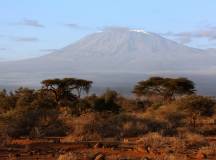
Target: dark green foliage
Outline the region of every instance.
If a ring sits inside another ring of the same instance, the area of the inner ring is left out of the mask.
[[[0,113],[3,113],[14,108],[15,108],[16,104],[16,102],[17,98],[13,95],[9,95],[5,92],[0,92]]]
[[[7,130],[8,135],[12,137],[29,136],[36,136],[45,135],[44,129],[48,127],[51,122],[57,122],[58,114],[59,114],[56,108],[57,104],[55,100],[56,99],[51,98],[53,97],[39,90],[37,91],[32,90],[25,88],[21,88],[17,90],[16,90],[13,96],[14,97],[16,97],[15,105],[13,109],[7,114],[7,112],[1,116],[5,116],[8,121],[8,125]]]
[[[192,96],[188,96],[179,100],[178,103],[180,107],[179,108],[188,112],[189,113],[195,113],[202,116],[210,116],[214,114],[216,107],[216,102],[212,98],[208,97],[193,95]]]
[[[213,98],[208,97],[193,95],[192,96],[188,96],[184,98],[183,98],[178,101],[179,109],[184,111],[189,115],[191,120],[190,121],[190,125],[193,126],[194,130],[197,126],[197,121],[200,117],[201,116],[212,116],[214,114],[215,110],[215,100],[211,99]]]
[[[117,138],[124,137],[129,137],[142,136],[145,134],[152,132],[162,132],[164,128],[168,125],[164,122],[158,121],[153,119],[145,118],[139,118],[135,116],[124,114],[107,114],[101,113],[97,116],[96,120],[89,124],[88,124],[84,127],[85,133],[83,134],[89,134],[89,135],[97,133],[98,134],[103,138],[108,137],[119,137]]]
[[[15,91],[15,95],[17,96],[16,108],[20,107],[21,108],[26,109],[24,108],[29,108],[31,103],[34,101],[35,97],[35,90],[30,89],[26,88],[19,88],[19,89]]]
[[[93,103],[93,108],[94,110],[99,112],[108,111],[115,113],[118,113],[119,112],[121,107],[116,103],[118,94],[116,91],[111,90],[107,90],[101,97],[95,99]]]
[[[76,103],[74,109],[76,113],[82,113],[86,105],[84,100],[79,100],[82,92],[88,92],[91,86],[92,82],[86,80],[71,78],[65,78],[63,79],[58,79],[44,80],[42,83],[44,87],[40,90],[34,90],[26,88],[20,88],[13,93],[12,92],[9,96],[4,89],[0,94],[0,98],[1,112],[6,114],[0,115],[8,120],[7,134],[13,137],[26,136],[61,136],[66,134],[67,128],[62,121],[58,120],[58,114],[60,113],[57,106],[62,106],[62,103],[67,104]],[[6,112],[10,110],[9,114]]]
[[[180,112],[173,112],[169,113],[170,112],[166,113],[166,118],[170,124],[170,127],[173,128],[180,127],[184,124],[184,120],[186,117],[186,115]]]
[[[173,136],[177,134],[177,128],[185,126],[186,122],[185,123],[186,115],[184,113],[175,111],[174,112],[170,111],[172,112],[166,112],[165,115],[165,119],[167,122],[167,127],[163,129],[162,133],[161,131],[162,135],[167,136]]]
[[[30,109],[26,111],[17,111],[17,112],[13,114],[9,123],[7,131],[8,135],[12,137],[29,136],[33,137],[44,136],[58,136],[65,135],[66,133],[66,128],[64,124],[59,120],[57,119],[58,115],[58,114],[57,110],[53,109],[41,108],[37,108],[35,109]]]
[[[41,122],[40,118],[37,117],[38,116],[40,117],[40,113],[32,112],[28,112],[28,113],[21,115],[18,119],[17,117],[12,120],[9,125],[7,131],[7,133],[9,136],[17,138],[21,136],[37,137],[46,136],[65,136],[68,130],[68,129],[64,123],[62,121],[58,120],[53,120],[51,119],[46,122]]]
[[[145,109],[148,109],[146,108],[152,105],[152,104],[153,103],[148,100],[141,100],[137,99],[136,101],[136,105],[138,108],[139,109],[143,109],[141,110],[145,111]]]
[[[12,137],[16,137],[25,136],[29,135],[29,134],[31,130],[36,124],[35,125],[37,118],[38,114],[37,111],[31,110],[33,111],[27,111],[23,113],[23,112],[18,111],[13,114],[9,123],[7,130],[8,135]]]
[[[42,91],[44,90],[41,90],[37,92],[34,100],[32,101],[31,106],[35,107],[33,108],[49,109],[55,109],[57,106],[57,104],[54,98],[50,95],[45,92]]]
[[[43,127],[42,130],[44,136],[66,136],[67,132],[68,132],[68,128],[63,122],[59,120],[54,120],[56,121],[50,121],[48,125]]]
[[[80,115],[85,113],[89,111],[91,111],[91,107],[89,106],[91,106],[87,100],[85,99],[81,99],[77,101],[76,101],[69,105],[69,106],[71,110],[71,114],[73,115],[80,116]]]
[[[195,90],[194,87],[194,83],[186,78],[175,78],[177,79],[171,78],[153,77],[152,77],[147,80],[138,82],[138,83],[134,88],[133,93],[138,96],[159,96],[163,97],[164,100],[169,101],[175,99],[176,95],[177,96],[188,94],[193,94]]]
[[[73,101],[79,98],[82,94],[82,92],[84,92],[88,93],[92,83],[92,81],[85,80],[81,79],[71,78],[66,78],[62,79],[51,79],[45,80],[41,82],[44,90],[49,91],[54,94],[54,96],[57,102],[62,101],[60,100],[67,101],[65,100]]]
[[[42,83],[44,87],[40,90],[36,90],[25,88],[20,88],[9,94],[4,90],[0,92],[0,118],[6,119],[7,127],[7,134],[12,137],[29,136],[33,137],[44,136],[61,136],[66,135],[67,128],[63,122],[58,118],[60,112],[58,106],[61,107],[63,103],[66,105],[73,106],[73,108],[71,107],[76,114],[82,114],[86,109],[88,105],[87,101],[81,99],[82,92],[88,92],[91,86],[92,82],[86,80],[71,78],[65,78],[63,79],[58,79],[44,80]]]
[[[2,111],[2,113],[12,109],[15,108],[16,104],[17,98],[11,91],[11,93],[7,93],[7,92],[6,90],[2,90],[1,92],[0,90],[0,114]]]

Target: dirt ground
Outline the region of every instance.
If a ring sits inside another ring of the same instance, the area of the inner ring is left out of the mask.
[[[202,160],[200,159],[216,160],[216,157],[212,156],[206,157],[200,153],[195,149],[188,150],[183,153],[174,154],[176,150],[173,150],[172,146],[165,146],[161,148],[150,148],[150,146],[145,146],[140,143],[139,144],[132,140],[126,142],[122,141],[107,142],[103,141],[99,142],[95,141],[76,142],[66,143],[61,142],[59,138],[50,138],[46,139],[36,139],[38,140],[20,139],[12,140],[9,144],[0,147],[0,160],[57,160],[60,156],[68,153],[72,153],[77,156],[81,160],[95,160],[96,155],[100,154],[104,155],[105,159],[110,160],[173,160],[177,159],[182,160],[186,159],[190,160],[195,159]],[[216,138],[208,138],[208,140],[216,146]]]

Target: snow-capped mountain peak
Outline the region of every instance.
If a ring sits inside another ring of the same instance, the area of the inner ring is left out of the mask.
[[[134,32],[143,33],[148,35],[151,34],[142,29],[131,29],[130,31]]]
[[[161,36],[151,32],[147,32],[141,29],[131,29],[118,27],[106,28],[101,32],[94,33],[87,36],[75,43],[69,45],[51,54],[37,58],[21,61],[0,64],[0,72],[26,72],[30,70],[28,66],[30,66],[37,72],[45,71],[49,73],[54,71],[59,73],[67,71],[78,72],[137,72],[147,73],[150,72],[161,72],[168,71],[172,72],[181,71],[194,71],[205,70],[215,67],[216,56],[215,52],[211,51],[192,48],[182,45],[162,37]]]

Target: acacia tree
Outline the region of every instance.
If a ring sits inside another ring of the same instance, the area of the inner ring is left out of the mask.
[[[80,97],[83,92],[88,93],[92,83],[92,81],[85,80],[81,79],[71,78],[66,78],[62,79],[50,79],[44,80],[40,83],[42,83],[42,89],[45,90],[49,91],[54,94],[55,98],[56,101],[59,102],[61,100],[65,99],[73,101],[80,98]]]
[[[156,77],[152,77],[147,80],[138,82],[138,83],[134,88],[133,92],[136,96],[140,97],[141,96],[161,96],[166,101],[174,100],[177,97],[175,96],[179,96],[187,94],[193,94],[195,91],[194,83],[190,80],[186,78],[168,78]]]

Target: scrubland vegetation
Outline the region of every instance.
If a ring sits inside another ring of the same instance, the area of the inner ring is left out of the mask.
[[[196,94],[195,86],[193,82],[185,78],[179,78],[175,79],[171,78],[152,77],[147,80],[139,82],[135,85],[133,92],[133,97],[127,98],[113,90],[107,89],[102,95],[88,94],[92,81],[71,78],[43,80],[41,89],[36,90],[27,88],[20,88],[12,92],[1,90],[0,95],[0,120],[1,142],[1,147],[8,147],[17,139],[39,140],[48,137],[61,137],[59,142],[60,143],[88,142],[88,148],[104,148],[98,153],[96,149],[85,153],[82,151],[53,151],[58,155],[52,158],[61,160],[65,159],[95,159],[99,160],[104,159],[162,159],[166,160],[183,159],[205,159],[203,158],[214,159],[216,155],[216,101],[214,97],[201,96]],[[91,147],[91,141],[96,142],[97,146]],[[107,146],[102,142],[114,142]],[[110,148],[110,151],[105,149]]]

